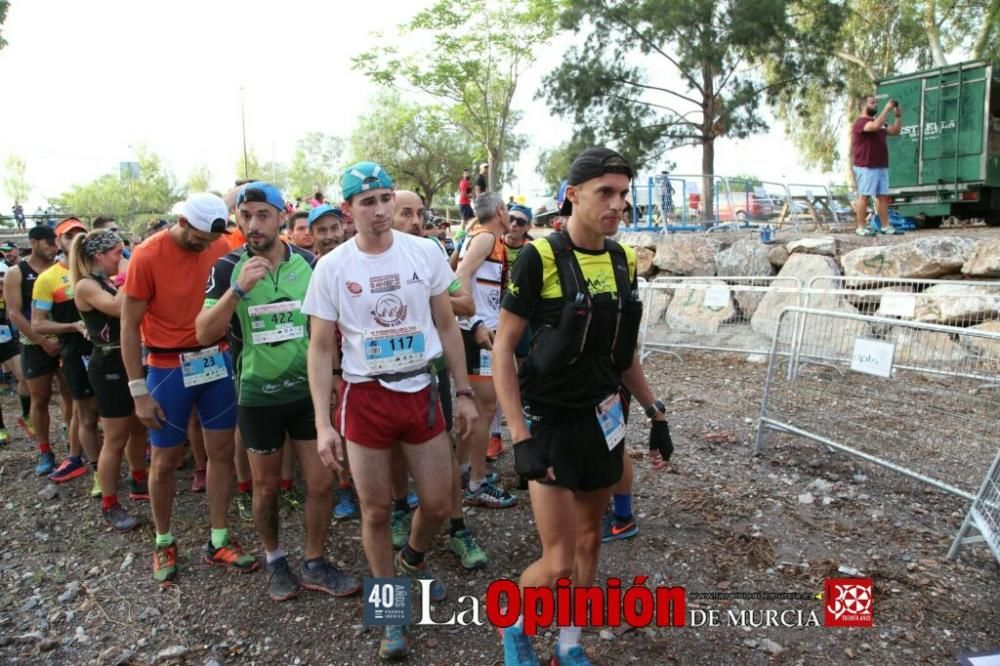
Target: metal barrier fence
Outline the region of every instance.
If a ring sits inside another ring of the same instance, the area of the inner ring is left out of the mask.
[[[789,277],[728,276],[724,277],[658,277],[643,286],[641,292],[644,308],[644,316],[640,336],[640,360],[655,352],[671,353],[674,348],[681,348],[766,354],[771,347],[771,337],[776,329],[781,310],[787,306],[800,304],[802,289],[801,280]]]
[[[810,295],[825,293],[834,290],[862,313],[933,323],[965,327],[1000,320],[1000,281],[977,281],[911,278],[875,278],[864,276],[815,276],[809,281],[803,307],[812,307]]]
[[[985,541],[996,559],[1000,563],[1000,452],[998,452],[984,480],[979,492],[970,506],[963,524],[952,545],[948,555],[948,559],[955,559],[961,547],[966,544]],[[979,531],[979,536],[967,537],[969,530],[974,527]]]
[[[993,383],[1000,368],[1000,333],[841,312],[789,307],[781,314],[771,350],[754,451],[760,453],[770,432],[799,436],[922,482],[969,501],[975,500],[982,473],[994,458],[1000,438],[1000,406],[991,393],[978,391],[982,382]]]

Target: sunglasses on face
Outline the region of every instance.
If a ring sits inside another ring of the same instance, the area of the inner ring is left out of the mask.
[[[510,218],[513,223],[518,226],[525,226],[529,224],[529,221],[525,218],[518,216],[511,216]]]

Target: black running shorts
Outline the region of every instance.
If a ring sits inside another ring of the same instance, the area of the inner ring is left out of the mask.
[[[296,402],[281,405],[265,406],[238,406],[238,425],[245,447],[249,452],[261,455],[269,455],[282,449],[287,434],[291,439],[302,441],[315,440],[317,436],[313,405],[310,397]]]
[[[556,480],[541,482],[577,491],[593,491],[610,487],[619,481],[623,472],[624,439],[609,451],[594,408],[564,410],[553,415],[535,416],[529,420],[530,433],[536,442],[548,448],[550,461]],[[525,412],[532,414],[531,408],[527,407]]]

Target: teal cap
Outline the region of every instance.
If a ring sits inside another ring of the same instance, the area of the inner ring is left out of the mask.
[[[354,195],[374,189],[392,189],[394,184],[392,179],[383,167],[373,162],[360,162],[347,168],[343,175],[341,184],[342,194],[345,201],[350,200]]]

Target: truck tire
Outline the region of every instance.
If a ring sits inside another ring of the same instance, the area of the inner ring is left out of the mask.
[[[927,216],[923,217],[919,217],[913,218],[918,229],[930,229],[939,228],[943,221],[943,216]]]

